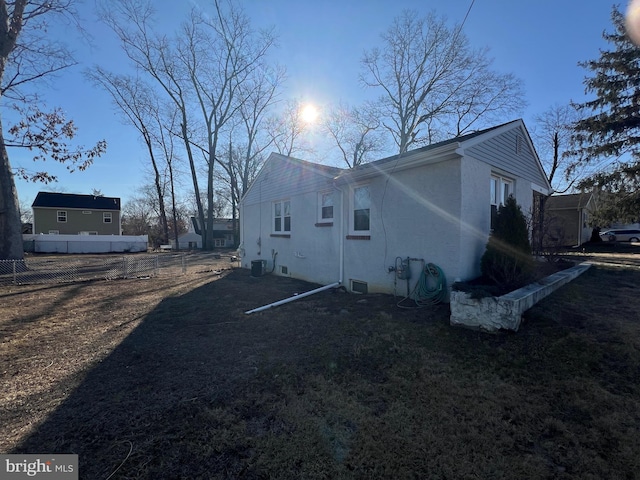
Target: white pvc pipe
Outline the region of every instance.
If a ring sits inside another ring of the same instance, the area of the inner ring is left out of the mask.
[[[245,314],[249,314],[261,311],[287,303],[294,301],[298,299],[306,297],[322,291],[337,287],[342,283],[340,282],[336,282],[331,284],[323,286],[313,290],[300,294],[278,301],[272,303],[252,310],[246,311]]]

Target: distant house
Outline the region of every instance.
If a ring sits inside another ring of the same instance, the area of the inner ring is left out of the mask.
[[[349,169],[331,167],[272,153],[265,163],[240,202],[242,265],[246,268],[263,265],[275,275],[289,276],[320,284],[342,283],[349,291],[393,293],[408,280],[415,286],[425,262],[439,265],[450,284],[457,280],[468,280],[480,275],[480,260],[490,234],[494,212],[512,194],[525,212],[533,211],[551,189],[524,123],[517,120]]]
[[[548,198],[545,204],[545,221],[546,225],[545,242],[547,246],[551,244],[566,246],[573,246],[580,245],[590,240],[592,229],[589,225],[589,218],[591,213],[595,208],[595,199],[593,193],[576,193],[578,194],[555,195]]]
[[[32,230],[34,234],[87,235],[121,235],[121,221],[120,198],[89,195],[46,192],[39,192],[32,205],[33,215],[33,226]]]
[[[219,248],[228,248],[236,245],[236,236],[233,227],[233,219],[214,219],[213,224],[213,233],[214,247]],[[178,237],[179,249],[202,249],[202,231],[197,218],[191,216],[188,232],[183,234]],[[175,248],[175,241],[171,241],[172,246]]]

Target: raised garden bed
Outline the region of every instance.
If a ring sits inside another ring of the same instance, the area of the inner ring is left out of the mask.
[[[581,264],[559,271],[526,286],[500,296],[490,296],[478,297],[477,292],[471,291],[452,290],[450,297],[450,305],[451,311],[450,324],[456,326],[463,326],[493,332],[503,329],[517,331],[520,326],[523,313],[551,293],[580,275],[590,267],[590,263],[581,263]]]

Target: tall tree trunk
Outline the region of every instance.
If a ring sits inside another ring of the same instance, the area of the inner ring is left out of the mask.
[[[176,200],[174,180],[174,176],[172,162],[169,162],[169,173],[171,194],[172,212],[172,219],[174,235],[175,245],[176,243],[176,249],[180,250],[179,241],[179,237],[177,217],[176,206]]]
[[[154,173],[154,183],[158,200],[161,227],[163,233],[162,244],[165,244],[169,242],[169,231],[164,198],[162,185],[162,181],[153,150],[153,143],[150,135],[143,125],[143,137],[148,149]]]
[[[22,233],[22,226],[19,214],[19,203],[12,170],[4,140],[2,122],[0,119],[0,232],[2,232],[2,237],[0,240],[0,259],[17,260],[24,259]]]

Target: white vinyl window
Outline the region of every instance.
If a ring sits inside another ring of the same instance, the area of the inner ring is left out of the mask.
[[[504,205],[506,200],[509,196],[514,194],[513,181],[509,179],[503,177],[492,175],[491,179],[490,188],[491,199],[490,204],[497,206]]]
[[[357,187],[353,190],[353,206],[352,217],[353,215],[352,224],[353,232],[361,234],[368,233],[370,230],[370,212],[371,202],[370,187],[367,185],[363,186]]]
[[[490,205],[491,229],[494,228],[499,206],[504,205],[509,196],[514,194],[514,185],[513,180],[497,175],[492,175],[490,182]]]
[[[289,199],[283,201],[273,202],[273,233],[289,233],[291,230],[291,213],[290,208],[291,208]]]
[[[103,223],[112,223],[112,213],[110,212],[103,212]]]
[[[334,196],[333,192],[328,192],[318,194],[318,223],[332,223],[334,216]]]
[[[62,223],[66,223],[67,221],[67,211],[57,211],[57,222]]]

